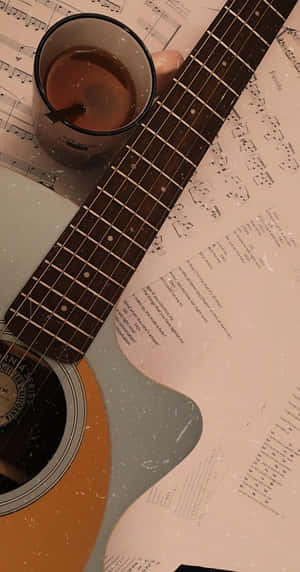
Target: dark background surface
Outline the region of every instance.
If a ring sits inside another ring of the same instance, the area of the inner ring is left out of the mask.
[[[233,571],[209,568],[205,568],[200,566],[194,566],[182,565],[178,567],[175,572],[233,572]]]

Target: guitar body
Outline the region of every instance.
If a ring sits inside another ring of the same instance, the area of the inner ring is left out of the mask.
[[[49,572],[62,567],[66,570],[96,572],[102,571],[106,544],[113,527],[127,507],[140,495],[186,456],[200,438],[201,418],[198,408],[187,397],[160,386],[147,379],[130,365],[120,351],[115,339],[112,313],[78,366],[58,364],[51,360],[45,361],[41,374],[45,383],[40,385],[41,401],[41,413],[32,407],[32,427],[30,427],[30,414],[18,440],[9,428],[25,406],[27,398],[32,404],[38,397],[27,382],[27,395],[22,384],[22,374],[26,379],[26,370],[22,371],[13,388],[8,374],[14,363],[12,357],[6,362],[3,358],[7,342],[12,344],[13,338],[8,331],[1,337],[2,365],[0,372],[0,439],[10,439],[13,451],[7,446],[6,459],[0,453],[0,495],[1,571],[14,572],[23,568],[35,572]],[[1,202],[0,225],[0,266],[1,270],[0,319],[2,328],[6,309],[77,209],[70,201],[19,175],[0,168]],[[35,473],[31,478],[18,469],[18,454],[24,450],[29,457],[34,456]],[[175,441],[183,426],[188,426],[183,438]],[[27,350],[18,344],[15,349],[17,355]],[[155,461],[155,468],[149,471],[149,459]],[[44,451],[42,460],[37,460],[39,448]],[[50,446],[48,463],[44,448]]]

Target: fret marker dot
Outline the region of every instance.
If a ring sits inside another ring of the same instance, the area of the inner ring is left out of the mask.
[[[227,66],[227,61],[225,60],[222,61],[222,66],[225,67]]]
[[[132,170],[134,170],[136,167],[136,163],[131,163],[131,165],[130,165]]]
[[[161,186],[161,191],[164,192],[166,191],[166,187],[165,186]]]
[[[61,307],[61,311],[64,312],[66,312],[68,309],[67,305],[63,304]]]
[[[90,272],[86,271],[83,273],[84,278],[90,278]]]
[[[112,242],[114,239],[115,238],[111,235],[108,235],[107,240],[110,242]]]
[[[259,17],[260,15],[260,13],[257,9],[255,12],[255,16]]]
[[[195,108],[191,108],[190,112],[193,116],[194,114],[195,116],[196,110]]]

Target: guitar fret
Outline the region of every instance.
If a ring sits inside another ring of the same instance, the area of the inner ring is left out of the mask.
[[[61,292],[60,292],[39,278],[34,275],[31,277],[34,281],[48,288],[56,294],[63,297],[66,301],[76,305],[79,309],[83,311],[92,318],[102,321],[102,320],[87,309],[80,305],[76,302]],[[104,302],[109,306],[113,307],[113,303],[93,290],[89,287],[81,282],[77,280],[68,273],[64,272],[64,275],[68,277],[72,282],[74,282],[92,294],[95,298],[99,299]]]
[[[192,161],[186,156],[177,149],[165,139],[157,133],[150,128],[149,126],[145,125],[144,124],[144,128],[148,131],[156,138],[160,141],[171,150],[178,155],[196,169],[197,168],[197,164]],[[129,146],[130,145],[126,145],[126,148],[130,149],[134,151],[134,148]],[[138,136],[135,145],[138,140],[140,136]],[[159,100],[156,100],[157,103],[159,103]]]
[[[239,53],[239,56],[246,61],[252,68],[256,69],[265,54],[267,50],[266,44],[246,26],[244,26],[238,18],[230,12],[224,9],[217,17],[209,29],[213,32],[215,36],[221,39],[226,44],[230,46],[232,50]],[[246,3],[241,0],[232,0],[231,6],[237,6],[237,11],[245,15],[245,19],[250,16],[244,9],[254,5]],[[262,0],[256,0],[258,4]]]
[[[227,6],[224,6],[225,10],[232,15],[238,20],[254,34],[264,43],[267,48],[269,48],[270,44],[253,28],[244,20],[237,14],[233,11]]]
[[[83,257],[78,254],[79,253],[74,253],[73,250],[72,250],[67,247],[63,245],[59,245],[61,251],[70,254],[73,260],[79,261],[89,268],[93,269],[95,271],[99,269],[98,260],[96,265],[91,260],[87,260]],[[125,276],[124,275],[124,279],[131,275],[134,269],[130,269],[130,268],[126,267],[127,272]],[[118,265],[114,267],[114,272],[117,271],[118,267],[121,264],[118,261]],[[128,274],[129,269],[131,274]],[[103,265],[103,261],[101,261],[102,263]]]
[[[95,271],[103,276],[108,280],[112,281],[114,284],[120,288],[124,289],[124,286],[112,277],[108,275],[102,270],[101,270],[90,264],[87,264]],[[48,266],[50,266],[61,273],[61,274],[65,275],[73,280],[75,279],[68,273],[64,271],[59,267],[53,263],[51,262],[46,258],[45,261]],[[80,284],[84,286],[86,286],[79,281],[76,281]],[[86,261],[82,260],[84,263],[86,263]],[[90,288],[89,291],[93,292]]]
[[[297,1],[293,0],[283,0],[285,1],[279,0],[271,0],[273,1],[268,3],[271,3],[272,7],[277,9],[276,10],[284,17],[284,19],[289,15],[291,11],[294,7]]]
[[[187,86],[180,81],[180,80],[176,78],[175,77],[173,81],[197,100],[202,104],[207,105],[205,106],[216,115],[220,120],[224,122],[226,118],[221,115],[216,111],[211,108],[208,103],[205,103],[205,101],[201,99],[202,98],[198,95]]]
[[[89,259],[89,254],[93,256],[96,251],[95,248],[100,248],[103,242],[106,239],[110,246],[108,253],[118,257],[118,259],[128,266],[134,269],[136,268],[138,263],[144,255],[147,250],[133,241],[118,229],[115,231],[111,228],[109,223],[102,216],[95,218],[94,216],[95,222],[94,227],[90,230],[88,234],[84,232],[84,229],[74,226],[73,235],[71,242],[65,241],[64,243],[74,251],[84,256],[82,257]],[[85,237],[83,247],[78,250],[76,247],[76,242],[79,236],[82,241],[82,237]],[[95,215],[89,214],[89,219]],[[75,250],[72,243],[72,242],[75,244]],[[91,251],[91,246],[94,250]]]
[[[178,156],[171,153],[169,148],[164,146],[161,148],[160,153],[157,153],[157,147],[151,144],[143,150],[137,150],[135,145],[131,150],[130,146],[127,146],[129,153],[124,156],[120,163],[119,167],[125,175],[128,175],[135,183],[143,183],[146,176],[151,190],[151,197],[156,203],[155,210],[157,211],[161,206],[159,217],[156,216],[157,223],[161,215],[164,220],[174,204],[173,197],[181,191],[181,183],[192,174],[194,170],[190,163],[184,162]],[[166,192],[168,187],[173,190],[171,198]],[[170,172],[172,174],[171,181],[168,176]],[[173,183],[176,178],[177,188]],[[141,139],[138,146],[140,148]]]
[[[121,231],[111,223],[105,219],[105,217],[97,215],[97,220],[98,219],[102,220],[114,230],[121,236],[122,236],[132,243],[145,252],[146,252],[146,248],[145,248],[140,244],[130,237],[125,233]],[[97,245],[99,245],[99,241],[93,238],[89,235],[84,232],[76,226],[72,224],[68,226],[85,237],[92,242]],[[96,216],[92,211],[90,211],[93,216]]]
[[[159,203],[159,202],[156,198],[151,195],[138,183],[125,174],[119,169],[113,165],[111,165],[111,168],[120,175],[122,176],[131,183],[136,186],[141,190],[147,195],[150,196],[168,211],[172,210],[170,209],[165,205],[163,203]],[[155,170],[165,177],[173,184],[182,191],[183,189],[184,188],[180,185],[164,172],[157,167],[149,161],[145,159],[144,159],[146,163],[147,163],[152,166]]]
[[[136,268],[122,259],[114,253],[102,245],[101,244],[101,248],[98,243],[96,243],[99,249],[104,251],[123,264],[125,264],[129,269],[134,271]],[[58,242],[57,240],[56,245],[62,248],[78,258],[82,260],[84,260],[84,258],[80,257],[77,253],[72,250],[64,245],[65,244]],[[87,264],[90,261],[86,261]]]
[[[31,318],[22,314],[19,310],[15,310],[12,307],[8,310],[12,312],[17,316],[18,316],[23,319],[27,324],[28,322],[44,332],[56,340],[62,343],[69,348],[83,356],[85,352],[83,352],[83,351],[66,340],[55,334],[49,330],[44,326],[42,326],[37,322],[36,322]]]
[[[21,296],[24,297],[32,303],[33,303],[39,308],[41,308],[47,312],[51,312],[52,317],[53,316],[62,322],[62,324],[66,324],[70,326],[90,339],[93,339],[93,336],[92,336],[73,323],[68,320],[57,313],[40,302],[37,302],[33,297],[29,296],[23,292],[21,292]],[[102,324],[103,320],[96,318],[98,321],[99,319]],[[14,310],[13,306],[12,307]]]
[[[254,68],[253,68],[242,58],[233,50],[219,38],[211,31],[209,29],[206,33],[220,44],[236,58],[253,73],[255,72]]]
[[[271,9],[281,18],[284,23],[285,19],[281,13],[269,2],[266,0],[264,0],[264,3]]]
[[[163,103],[158,100],[157,99],[156,103],[174,117],[194,133],[198,136],[201,137],[202,140],[210,146],[211,142],[203,136],[200,132],[195,129],[182,118],[180,118],[178,114],[177,114],[169,108]]]
[[[203,67],[201,62],[205,61],[206,68],[213,69],[215,74],[223,79],[226,85],[230,86],[232,92],[239,95],[249,80],[253,72],[249,65],[245,65],[242,60],[236,57],[233,49],[227,50],[228,41],[222,40],[221,42],[215,33],[208,33],[205,42],[203,41],[198,53],[194,54],[192,58],[193,62],[184,74],[184,81],[193,89],[194,77],[195,73],[198,74],[200,85],[203,78]],[[218,85],[210,85],[210,90],[206,88],[207,97],[212,97],[217,103],[222,94]],[[246,31],[247,37],[249,34],[248,29]],[[204,83],[202,89],[206,89]]]
[[[248,3],[246,3],[242,0],[234,0],[230,7],[233,12],[238,13],[239,17],[248,23],[252,29],[254,27],[255,32],[264,38],[266,42],[271,43],[276,35],[282,27],[282,17],[278,14],[263,0],[255,0],[257,1],[255,9]]]
[[[120,169],[112,165],[111,167],[118,173],[123,176],[131,183],[136,186],[147,196],[151,198],[158,204],[168,211],[172,210],[169,208],[156,197],[153,195],[128,175],[120,170]],[[136,155],[139,159],[155,169],[156,171],[165,176],[175,185],[180,189],[180,185],[176,184],[176,182],[171,179],[163,172],[152,162],[145,157],[140,154],[135,148],[128,145],[126,145],[126,148]]]
[[[100,321],[102,324],[103,320],[91,312],[86,308],[82,306],[76,301],[76,302],[69,297],[52,286],[50,286],[45,282],[39,278],[34,275],[33,274],[32,278],[36,283],[41,285],[49,289],[49,292],[52,292],[59,296],[61,296],[62,300],[72,304],[77,308],[85,312],[89,316],[94,319]],[[85,285],[71,277],[72,276],[66,274],[71,280],[77,283],[85,289],[91,292],[95,297],[100,299],[108,305],[113,307],[113,303],[102,296],[96,292],[92,290]]]
[[[225,88],[232,92],[236,97],[240,97],[238,96],[241,95],[232,88],[222,79],[206,65],[195,56],[196,55],[190,54],[190,56],[189,56],[191,59],[199,64],[201,68],[204,68],[207,72],[208,70],[209,74],[216,78],[218,81],[219,82],[223,84]]]
[[[156,232],[159,230],[145,219],[139,215],[132,209],[130,208],[119,200],[113,195],[107,191],[108,190],[104,188],[100,190],[106,195],[110,197],[110,198],[121,206],[125,208],[125,210],[129,212],[145,224],[150,228]],[[98,213],[90,207],[83,205],[83,208],[96,216],[100,217],[99,213]],[[120,173],[118,174],[122,175],[124,174]],[[118,172],[117,170],[114,172]],[[140,189],[143,190],[144,192],[144,189]],[[125,179],[126,181],[126,176]]]
[[[147,125],[141,126],[143,130],[141,137],[135,142],[134,147],[137,151],[146,156],[149,160],[154,161],[164,170],[166,169],[173,179],[175,179],[182,186],[186,183],[183,179],[181,169],[177,170],[179,155],[168,155],[168,162],[164,162],[163,156],[167,155],[170,150],[170,145],[177,145],[180,149],[180,153],[189,158],[192,163],[197,163],[204,155],[208,146],[200,137],[192,132],[185,129],[182,124],[178,125],[175,118],[171,116],[163,109],[159,107],[159,111],[168,115],[168,125],[164,124],[164,133],[159,133],[160,137],[164,138],[166,132],[169,146],[165,145],[159,147],[160,141],[158,138],[152,136],[149,143],[149,136],[153,133],[156,128],[154,125]],[[172,184],[163,175],[155,182],[155,188],[150,191],[155,194],[159,187],[166,187]],[[186,161],[184,164],[184,171],[189,170],[188,177],[189,179],[194,168],[191,163]],[[158,196],[163,203],[171,207],[175,203],[167,203],[165,193],[163,197],[159,194]],[[173,121],[177,127],[174,131],[174,125],[170,125]],[[159,117],[156,115],[156,122],[159,123]],[[181,190],[172,185],[175,190]],[[177,163],[175,170],[174,163]],[[185,92],[185,95],[191,96]]]
[[[187,86],[175,78],[173,78],[174,84],[175,82],[175,87],[178,88],[184,89],[185,92],[192,96],[194,101],[193,103],[195,106],[195,102],[197,102],[201,104],[201,106],[212,114],[212,116],[217,118],[222,122],[224,122],[225,118],[216,111],[208,102],[203,99],[202,99],[200,95],[195,93]],[[167,100],[172,99],[172,90],[170,93],[166,95],[164,101],[169,101]],[[181,96],[180,101],[182,98]]]
[[[194,171],[205,154],[235,103],[289,14],[296,4],[296,0],[228,0],[190,54],[165,94],[156,100],[146,122],[138,126],[128,144],[120,151],[96,188],[76,214],[56,243],[28,281],[8,312],[11,331],[40,353],[67,362],[81,359],[117,300]]]

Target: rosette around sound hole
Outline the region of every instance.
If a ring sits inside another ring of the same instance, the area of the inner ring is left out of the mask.
[[[64,391],[57,376],[46,363],[20,347],[1,341],[0,346],[0,494],[12,491],[34,478],[49,462],[55,453],[61,441],[65,428],[67,413],[67,407]]]

